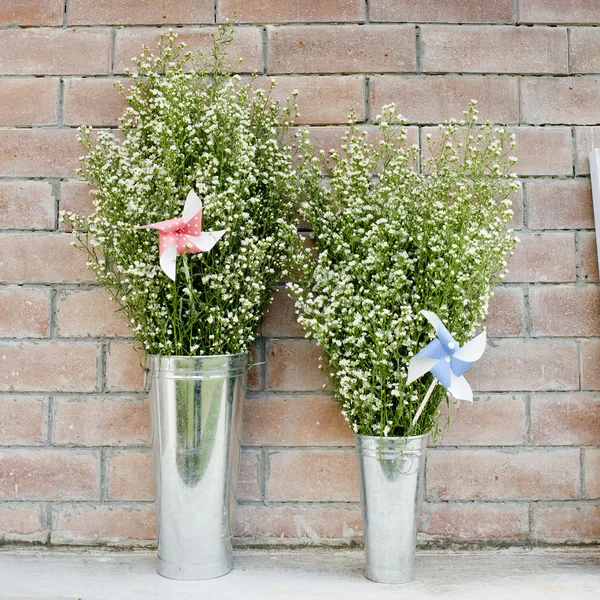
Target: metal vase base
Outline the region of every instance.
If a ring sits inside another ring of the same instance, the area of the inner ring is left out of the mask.
[[[242,416],[247,366],[247,354],[239,355],[184,357],[147,356],[150,375],[150,400],[152,423],[152,441],[158,527],[158,574],[171,579],[198,580],[222,577],[232,569],[233,559],[232,543],[242,435]]]
[[[418,520],[422,494],[422,486],[427,440],[427,435],[404,438],[386,438],[356,435],[355,440],[358,454],[366,563],[365,575],[369,579],[378,583],[395,584],[409,583],[415,576],[415,560]]]

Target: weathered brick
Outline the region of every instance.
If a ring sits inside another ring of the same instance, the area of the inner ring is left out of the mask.
[[[585,476],[584,480],[585,484],[584,494],[586,498],[595,499],[600,498],[600,448],[587,448],[584,452],[584,464],[583,462]],[[597,443],[597,436],[594,442]]]
[[[93,446],[118,446],[148,444],[150,440],[150,420],[149,405],[147,400],[106,396],[81,398],[60,397],[55,400],[55,443],[62,445]]]
[[[301,450],[285,450],[273,452],[269,455],[268,479],[266,489],[266,499],[273,501],[357,501],[359,496],[357,459],[354,452],[340,451],[325,452]]]
[[[95,337],[118,336],[132,336],[131,330],[125,317],[119,310],[118,306],[110,297],[109,293],[102,289],[78,290],[66,291],[59,295],[57,313],[58,333],[59,337]]]
[[[586,232],[580,234],[580,241],[579,245],[580,257],[580,263],[582,274],[585,280],[589,282],[598,282],[599,280],[598,257],[596,245],[596,237],[595,233],[584,233]]]
[[[261,499],[261,493],[259,479],[259,474],[260,466],[258,453],[250,451],[246,451],[242,453],[240,460],[240,465],[237,496],[238,500],[247,501],[257,501]]]
[[[111,391],[141,391],[144,387],[143,367],[145,361],[143,352],[137,350],[133,343],[129,342],[111,342],[107,357],[106,373],[107,381],[107,388]]]
[[[433,449],[428,452],[427,465],[427,496],[430,501],[475,500],[540,500],[573,499],[578,497],[580,486],[579,449],[536,450],[532,449],[508,450],[495,449],[477,450],[464,449],[457,450]]]
[[[519,233],[520,241],[508,263],[508,273],[505,278],[505,282],[574,282],[576,278],[575,239],[573,233],[539,233],[531,234]]]
[[[71,246],[72,238],[68,235],[19,235],[0,236],[0,281],[7,283],[41,283],[64,282],[80,282],[92,280],[93,276],[86,266],[86,255],[80,250]]]
[[[0,183],[0,229],[35,230],[54,230],[56,210],[52,187],[49,183],[32,181],[9,181]]]
[[[0,401],[0,445],[40,445],[46,441],[46,421],[47,403],[45,398],[41,396],[1,396]]]
[[[433,22],[456,23],[513,23],[513,0],[495,0],[491,2],[487,0],[454,0],[450,2],[446,0],[429,0],[425,3],[421,0],[403,0],[399,2],[391,2],[387,0],[369,0],[369,15],[371,21],[398,22]]]
[[[277,289],[274,294],[272,303],[260,327],[260,332],[263,337],[304,337],[304,329],[298,322],[294,300],[290,295],[286,289]]]
[[[531,334],[536,337],[551,336],[600,336],[600,287],[558,287],[544,286],[530,289]]]
[[[67,7],[67,22],[72,25],[92,25],[105,24],[109,25],[168,24],[183,24],[212,23],[212,0],[119,0],[119,2],[113,2],[109,0],[69,0]]]
[[[69,75],[108,74],[110,66],[110,31],[102,29],[31,29],[6,29],[0,31],[0,74],[17,75]]]
[[[138,501],[154,500],[154,475],[152,465],[152,455],[148,452],[117,450],[111,452],[107,457],[106,467],[108,486],[108,495],[111,500]]]
[[[495,337],[519,337],[523,335],[525,325],[524,320],[524,303],[523,292],[520,288],[510,287],[498,287],[494,289],[494,296],[490,299],[489,308],[489,313],[484,323],[490,336]]]
[[[132,58],[140,55],[142,51],[142,46],[148,46],[152,52],[157,49],[160,36],[167,31],[154,28],[126,28],[117,30],[115,44],[114,73],[123,73],[125,69],[136,70]],[[263,68],[262,45],[262,35],[259,28],[247,27],[236,28],[234,39],[228,50],[230,61],[229,65],[236,70],[243,73],[256,72],[262,72]],[[178,35],[176,43],[185,42],[187,51],[199,51],[205,53],[210,50],[212,43],[211,35],[216,32],[216,28],[204,28],[200,29],[178,28],[176,31]],[[240,67],[237,62],[240,58],[244,59]]]
[[[581,502],[573,503],[542,503],[533,505],[533,517],[532,534],[535,538],[554,542],[567,541],[576,541],[580,543],[600,540],[600,504],[592,502]]]
[[[156,533],[156,518],[154,505],[150,503],[129,505],[110,504],[98,505],[89,504],[73,505],[63,504],[53,507],[51,544],[94,545],[98,544],[123,546],[144,545],[155,545]]]
[[[505,26],[449,26],[425,25],[421,27],[422,53],[422,68],[424,72],[462,72],[519,73],[566,74],[568,70],[567,49],[567,30],[563,28],[528,28]]]
[[[570,64],[572,73],[596,73],[600,72],[600,30],[596,27],[576,27],[571,29],[570,34]]]
[[[0,346],[0,391],[41,391],[90,392],[96,390],[96,366],[98,358],[97,346],[86,343],[41,342],[39,343],[23,343]]]
[[[519,21],[522,23],[591,23],[596,24],[598,21],[598,16],[600,9],[600,2],[597,0],[519,0]]]
[[[39,338],[46,337],[49,332],[50,306],[50,295],[48,290],[16,287],[0,288],[0,337],[32,337]]]
[[[594,78],[568,77],[570,78],[547,78],[523,79],[521,83],[522,113],[523,121],[532,124],[594,124],[600,122],[600,108],[597,101],[600,90],[600,79]]]
[[[277,74],[286,73],[350,73],[373,72],[409,72],[415,70],[415,27],[411,25],[350,25],[346,26],[298,26],[268,28],[268,72]]]
[[[558,181],[530,182],[526,183],[528,203],[528,226],[533,229],[589,229],[594,227],[594,219],[592,202],[591,187],[589,181],[577,180],[556,180]]]
[[[0,88],[0,126],[29,126],[52,125],[57,123],[58,79],[53,79],[47,78],[23,79],[4,79]]]
[[[79,157],[84,153],[81,145],[77,139],[77,132],[72,130],[40,129],[6,129],[0,131],[0,176],[17,177],[67,177],[75,175],[76,171],[79,167]]]
[[[536,395],[531,398],[531,423],[530,432],[532,445],[595,445],[600,437],[600,399],[595,393],[576,393],[570,394]]]
[[[320,22],[356,22],[364,20],[364,4],[362,0],[329,0],[325,3],[320,0],[305,0],[301,2],[294,0],[255,0],[251,3],[244,0],[220,0],[217,4],[217,21],[222,22],[228,19],[241,23],[253,23]]]
[[[573,163],[571,137],[571,129],[564,127],[541,128],[531,127],[514,128],[516,147],[512,153],[518,160],[515,166],[515,172],[521,176],[566,175],[571,177],[573,170]]]
[[[575,127],[575,175],[589,175],[590,171],[589,160],[589,155],[594,148],[600,147],[600,127]]]
[[[4,0],[0,6],[0,25],[39,26],[56,26],[62,24],[62,10],[63,6],[61,0]]]
[[[579,388],[578,361],[577,347],[575,341],[525,340],[510,340],[497,340],[494,348],[488,348],[481,360],[476,363],[468,373],[467,378],[474,390],[482,391],[551,391],[574,390]]]
[[[96,454],[88,451],[41,448],[37,449],[0,449],[0,500],[90,500],[99,499],[99,461]]]
[[[4,503],[0,504],[0,542],[46,542],[48,535],[46,524],[46,513],[44,507],[40,505],[36,505],[19,502],[20,503]]]
[[[345,539],[362,537],[362,521],[359,507],[351,505],[347,508],[304,506],[253,506],[243,505],[237,507],[235,534],[240,537],[254,538],[295,539]]]
[[[250,368],[248,369],[246,381],[246,387],[248,391],[255,391],[263,389],[265,365],[261,355],[262,340],[259,338],[254,341],[250,350]]]
[[[63,124],[71,126],[77,125],[114,127],[118,125],[118,121],[127,105],[127,101],[121,94],[120,90],[116,84],[117,80],[110,78],[72,78],[64,80],[64,95]]]
[[[86,217],[93,213],[95,210],[94,202],[95,198],[91,192],[92,190],[87,182],[72,181],[61,183],[60,194],[60,210],[77,214]],[[68,222],[60,222],[60,229],[66,231],[70,230]]]
[[[507,504],[483,503],[425,503],[421,511],[420,532],[429,538],[438,539],[452,539],[464,541],[478,540],[509,539],[527,538],[529,531],[529,522],[528,505],[524,503]]]
[[[312,391],[320,389],[327,383],[327,378],[318,368],[321,351],[315,343],[307,340],[281,340],[277,339],[267,342],[267,389],[281,391]]]
[[[582,389],[587,390],[600,390],[600,340],[594,339],[589,340],[583,340],[581,344],[582,364]]]
[[[397,103],[397,109],[407,121],[417,123],[439,123],[451,118],[458,118],[467,109],[472,98],[477,98],[480,118],[498,123],[517,123],[519,119],[517,82],[513,79],[502,77],[472,76],[402,76],[378,75],[370,78],[372,114],[381,113],[383,106],[392,103]]]
[[[244,408],[244,444],[251,446],[337,446],[353,444],[353,433],[341,414],[338,403],[328,396],[269,396],[247,399]]]
[[[498,395],[476,397],[474,404],[450,401],[450,426],[443,432],[440,444],[448,446],[490,446],[497,445],[504,446],[521,445],[525,443],[526,415],[525,398],[521,396]],[[441,423],[445,422],[448,408],[445,402],[439,406],[442,413]]]

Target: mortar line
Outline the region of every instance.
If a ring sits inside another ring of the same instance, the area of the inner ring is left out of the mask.
[[[370,9],[369,0],[364,0],[364,10],[363,14],[365,23],[370,23]]]
[[[261,48],[262,54],[262,74],[266,76],[268,72],[268,33],[267,26],[261,27],[261,40],[262,44]]]
[[[415,27],[415,70],[417,74],[422,74],[422,51],[421,28],[418,24]]]

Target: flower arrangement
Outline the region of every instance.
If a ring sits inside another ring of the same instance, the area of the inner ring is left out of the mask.
[[[296,231],[294,209],[302,183],[293,165],[293,149],[284,141],[296,115],[293,99],[283,108],[252,80],[244,84],[226,66],[227,47],[233,35],[231,26],[222,26],[214,36],[211,53],[198,56],[184,50],[185,44],[175,45],[175,33],[162,37],[157,54],[146,49],[136,61],[137,71],[131,75],[132,86],[121,90],[129,104],[120,122],[120,137],[110,132],[83,130],[82,141],[89,154],[83,158],[85,178],[95,187],[95,212],[87,218],[69,213],[63,216],[72,224],[77,245],[89,254],[88,264],[98,280],[110,292],[130,322],[136,338],[149,353],[161,355],[239,354],[247,352],[272,296],[272,289],[286,270]],[[209,252],[189,253],[189,245],[176,259],[173,281],[160,270],[157,232],[140,226],[180,217],[192,190],[201,203],[202,230],[224,230],[223,236]]]
[[[409,436],[438,431],[439,403],[448,397],[442,386],[432,387],[432,373],[411,382],[407,379],[409,362],[436,334],[420,311],[435,312],[459,345],[467,341],[485,317],[493,288],[506,272],[506,258],[518,240],[508,225],[512,215],[510,196],[520,185],[511,171],[515,159],[508,156],[515,144],[513,135],[504,128],[478,124],[475,101],[460,122],[453,120],[441,125],[436,135],[427,135],[427,154],[422,157],[418,146],[407,147],[406,133],[393,105],[387,106],[377,121],[382,137],[378,145],[369,144],[351,117],[349,133],[345,136],[341,153],[331,151],[328,187],[319,186],[319,160],[311,163],[312,183],[307,199],[301,204],[301,215],[312,226],[315,249],[298,250],[299,273],[289,287],[296,298],[300,322],[322,348],[337,400],[341,403],[344,416],[357,434],[372,436]],[[428,404],[421,406],[427,389],[431,397]],[[420,405],[422,414],[413,422]]]

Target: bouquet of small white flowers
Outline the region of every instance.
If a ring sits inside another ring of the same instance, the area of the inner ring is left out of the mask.
[[[312,226],[315,249],[298,250],[299,274],[290,287],[296,299],[300,322],[325,352],[327,368],[343,413],[356,434],[372,436],[417,436],[437,428],[439,403],[448,397],[445,389],[438,385],[415,424],[413,420],[434,377],[430,374],[408,384],[407,372],[410,359],[436,335],[421,313],[422,309],[436,313],[457,342],[463,345],[486,316],[493,288],[506,273],[506,259],[518,239],[508,225],[512,215],[510,196],[520,185],[511,172],[515,159],[508,156],[514,145],[514,137],[508,130],[487,124],[477,126],[477,111],[473,101],[463,120],[446,122],[434,136],[427,135],[427,152],[421,153],[418,146],[406,147],[406,133],[393,105],[387,106],[378,120],[382,138],[377,145],[368,144],[352,120],[341,154],[331,151],[330,185],[319,186],[319,161],[312,162],[312,190],[301,206],[301,215]]]
[[[297,112],[292,100],[283,108],[252,81],[243,84],[226,66],[226,49],[232,37],[232,27],[224,26],[214,35],[212,52],[205,56],[184,52],[184,44],[174,46],[175,33],[162,38],[156,55],[147,49],[136,61],[137,72],[131,75],[132,85],[122,92],[129,104],[120,123],[120,135],[84,129],[82,140],[89,153],[83,160],[86,178],[94,187],[96,212],[86,218],[71,214],[63,215],[72,223],[78,246],[89,253],[89,267],[114,298],[130,322],[136,338],[149,353],[161,355],[244,354],[256,336],[257,326],[272,298],[272,288],[285,273],[296,232],[294,209],[302,185],[293,163],[293,150],[285,140]],[[202,203],[202,229],[226,231],[209,252],[183,253],[177,256],[174,282],[159,267],[158,232],[138,227],[181,216],[187,196],[193,190]]]

